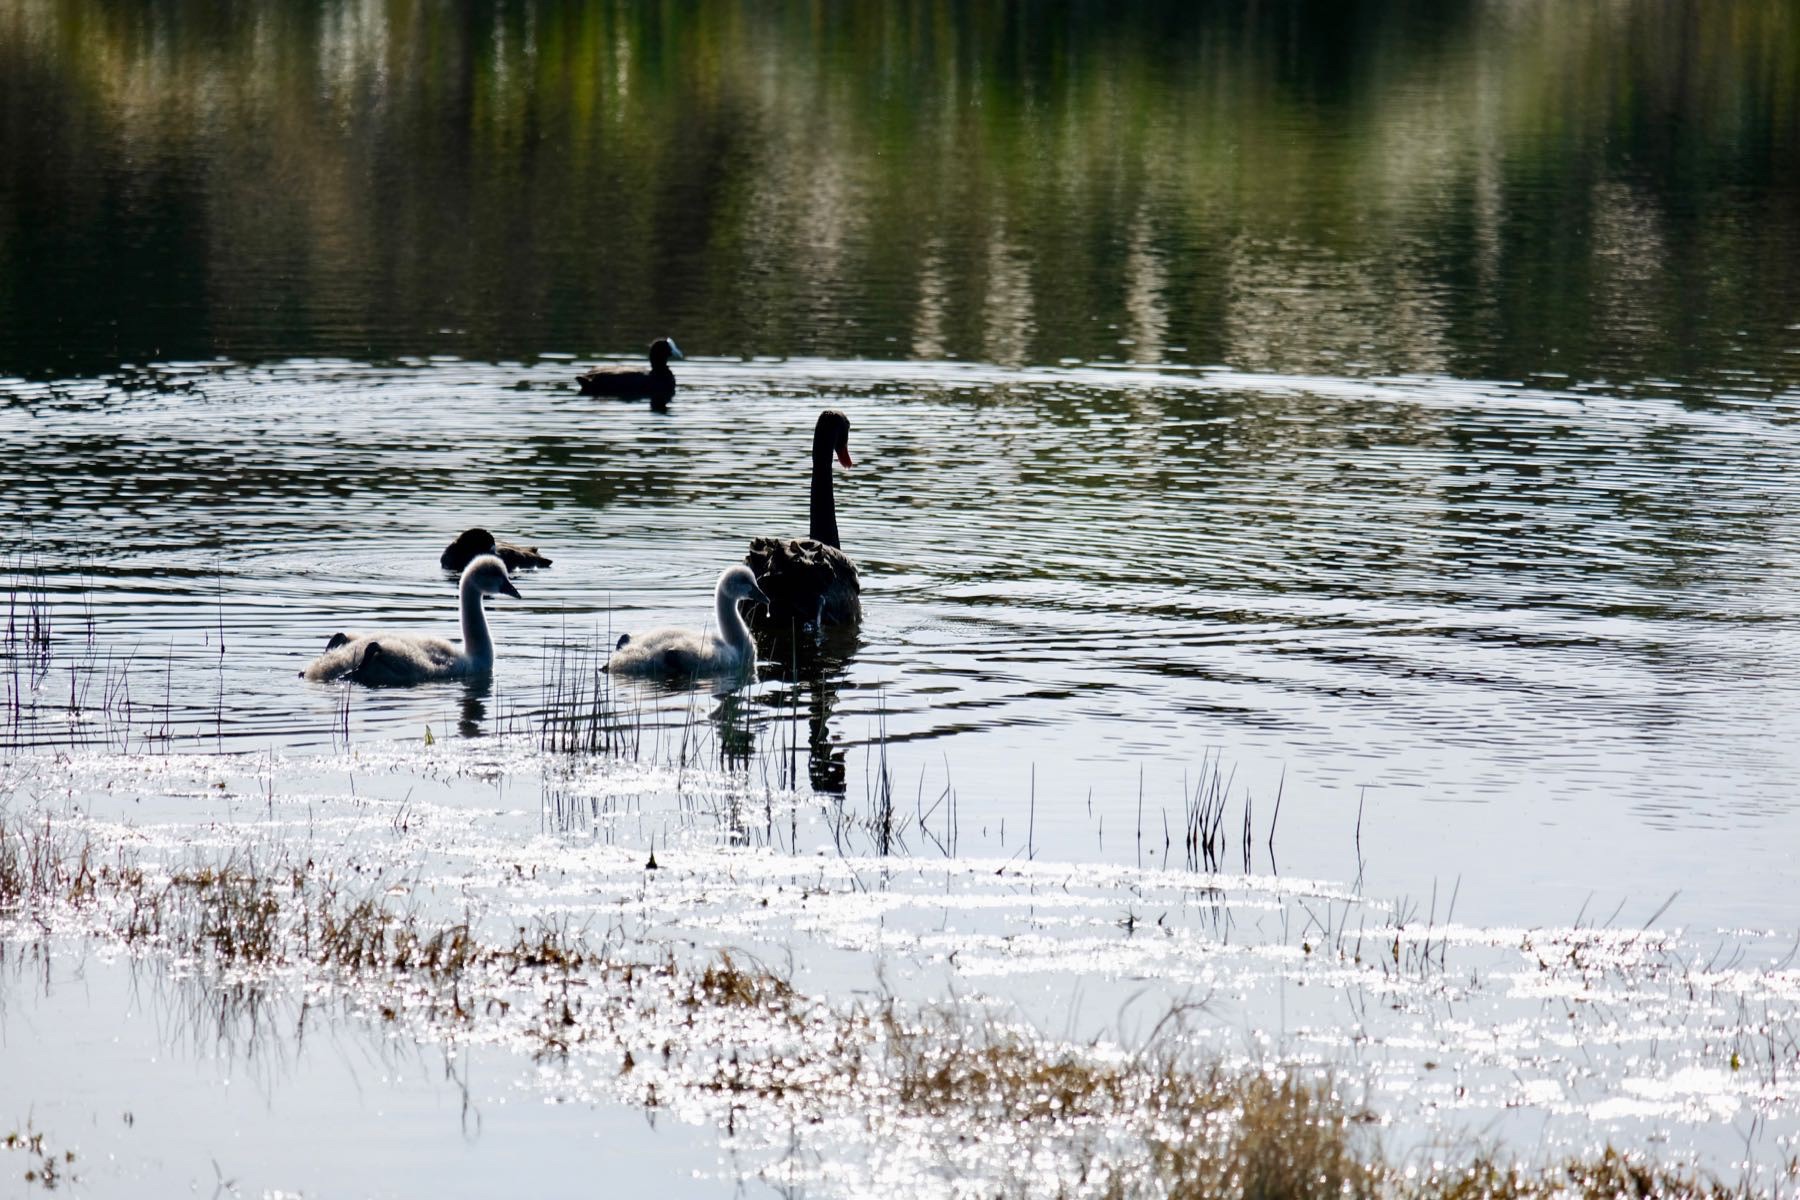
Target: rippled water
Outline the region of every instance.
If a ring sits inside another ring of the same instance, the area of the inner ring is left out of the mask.
[[[1222,761],[1264,825],[1281,790],[1277,866],[1342,877],[1368,859],[1379,883],[1415,892],[1474,873],[1476,905],[1567,918],[1591,891],[1643,896],[1688,888],[1693,911],[1733,923],[1791,916],[1765,884],[1785,869],[1798,756],[1786,734],[1800,710],[1799,535],[1787,513],[1797,406],[1446,380],[1268,377],[1214,370],[708,361],[689,364],[670,413],[576,397],[555,359],[530,365],[298,363],[154,368],[87,383],[12,384],[0,420],[6,519],[25,562],[47,568],[61,653],[106,669],[127,657],[140,734],[166,700],[186,740],[235,747],[330,745],[346,694],[356,737],[532,729],[558,645],[669,621],[704,622],[712,579],[754,533],[804,531],[810,422],[825,404],[850,413],[856,469],[837,472],[844,543],[865,572],[867,615],[859,636],[792,678],[776,663],[743,699],[649,689],[620,699],[666,739],[703,713],[738,754],[799,744],[818,784],[865,792],[883,750],[910,807],[955,787],[963,847],[1157,863],[1208,757]],[[293,674],[339,628],[454,628],[453,581],[434,564],[443,543],[472,523],[540,544],[556,565],[519,578],[524,600],[489,602],[503,655],[491,690],[456,684],[385,693],[302,684]],[[53,666],[39,697],[59,701],[68,684]]]
[[[792,962],[829,1005],[895,978],[926,1004],[955,994],[1082,1042],[1138,999],[1219,1001],[1189,1039],[1202,1054],[1341,1066],[1406,1146],[1483,1125],[1527,1156],[1620,1142],[1714,1165],[1793,1151],[1793,852],[1800,839],[1800,486],[1800,22],[1788,1],[1107,6],[345,2],[0,0],[0,678],[0,818],[95,836],[118,852],[280,861],[504,923],[541,912],[606,928],[635,904],[646,954],[741,948]],[[615,1106],[641,1103],[603,1055],[540,1071],[516,1043],[494,1044],[498,1082],[429,1087],[393,1066],[442,1035],[345,1012],[347,1044],[382,1064],[376,1087],[318,1068],[304,964],[262,980],[282,1118],[233,1125],[209,1099],[156,1159],[114,1110],[194,1089],[164,1066],[77,1078],[134,1047],[182,1049],[135,971],[199,977],[148,948],[128,969],[76,913],[62,935],[10,917],[0,951],[40,938],[41,996],[0,978],[0,1060],[86,1156],[97,1189],[219,1183],[214,1148],[282,1140],[288,1111],[314,1122],[263,1174],[281,1188],[365,1173],[361,1155],[316,1164],[309,1150],[344,1139],[351,1087],[412,1155],[428,1154],[469,1107],[551,1099],[604,1110],[604,1146],[632,1145]],[[852,635],[774,646],[743,690],[616,685],[596,754],[589,669],[619,631],[707,618],[712,580],[756,535],[804,532],[810,428],[822,407],[848,412],[857,467],[837,472],[841,532],[864,577],[865,622]],[[683,1115],[732,1134],[662,1138],[657,1176],[717,1158],[681,1190],[705,1195],[777,1166],[799,1191],[886,1194],[964,1152],[970,1179],[1007,1178],[1008,1164],[918,1130],[835,1127],[788,1142],[782,1111],[724,1111],[693,1095]],[[472,524],[539,546],[556,561],[488,606],[502,653],[492,681],[380,691],[295,677],[336,630],[456,627],[443,544]],[[690,353],[669,411],[578,397],[570,376],[668,333]],[[468,1141],[490,1176],[532,1159],[558,1182],[585,1178],[542,1145],[570,1123],[524,1119]],[[1387,958],[1351,946],[1366,925],[1394,938]]]

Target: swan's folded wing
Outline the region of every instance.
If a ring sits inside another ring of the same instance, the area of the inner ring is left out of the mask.
[[[637,635],[622,635],[607,664],[607,672],[622,675],[655,676],[682,676],[702,673],[710,668],[716,653],[710,639],[693,631],[676,628],[661,628]]]
[[[495,551],[510,571],[526,568],[538,568],[547,567],[552,564],[552,560],[540,554],[536,547],[521,545],[504,540],[496,540]]]
[[[859,609],[860,580],[853,562],[842,551],[811,539],[782,539],[762,537],[754,539],[745,560],[757,577],[758,583],[770,600],[769,616],[774,622],[826,620],[833,623],[854,619]]]
[[[575,378],[579,388],[585,394],[616,395],[636,395],[645,394],[653,387],[649,372],[635,368],[615,366],[594,367]]]
[[[370,638],[366,635],[353,638],[340,632],[333,635],[328,644],[327,652],[313,659],[300,673],[300,677],[317,682],[330,682],[350,676],[359,666]]]

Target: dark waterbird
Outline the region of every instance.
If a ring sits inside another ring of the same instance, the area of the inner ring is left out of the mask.
[[[675,378],[667,363],[672,358],[679,359],[684,357],[671,339],[664,337],[653,341],[649,348],[650,370],[618,366],[597,366],[576,377],[581,394],[636,399],[647,398],[655,404],[666,404],[675,392]]]
[[[548,567],[553,561],[539,553],[535,547],[523,546],[497,538],[485,529],[477,527],[466,530],[449,545],[440,557],[440,566],[446,570],[460,572],[475,558],[485,554],[499,557],[510,572],[525,568]]]
[[[849,420],[841,411],[825,410],[818,418],[813,437],[808,537],[796,539],[760,537],[753,540],[745,560],[768,599],[766,620],[777,630],[793,625],[835,625],[852,623],[860,619],[860,583],[855,564],[841,551],[835,509],[832,456],[847,468],[854,465],[848,449]]]

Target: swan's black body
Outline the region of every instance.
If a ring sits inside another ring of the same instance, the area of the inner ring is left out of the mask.
[[[791,625],[837,625],[855,623],[860,617],[860,581],[854,564],[842,551],[812,538],[788,539],[761,537],[753,539],[745,559],[771,603],[759,624],[768,624],[781,630]]]
[[[847,445],[850,422],[840,411],[827,410],[819,416],[813,439],[809,537],[797,539],[755,538],[745,559],[770,602],[757,623],[778,631],[794,625],[842,625],[860,620],[860,581],[853,561],[840,549],[835,510],[832,458],[834,454],[845,467],[853,465]]]
[[[670,358],[682,358],[682,354],[669,338],[658,338],[649,348],[650,370],[616,366],[595,367],[576,377],[581,394],[635,399],[648,399],[655,405],[667,404],[675,392],[675,378],[668,365]]]
[[[486,529],[472,528],[462,533],[440,556],[440,565],[446,570],[460,573],[474,558],[484,554],[491,554],[501,558],[509,572],[525,568],[548,567],[553,561],[538,553],[537,549],[498,539]]]

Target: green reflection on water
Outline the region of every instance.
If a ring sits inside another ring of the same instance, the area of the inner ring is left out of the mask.
[[[692,353],[964,358],[1012,363],[1112,357],[1341,374],[1420,371],[1515,379],[1547,371],[1623,382],[1665,379],[1759,394],[1792,386],[1800,361],[1800,14],[1785,0],[1379,4],[984,5],[264,3],[0,2],[0,371],[92,372],[121,361],[210,356],[629,353],[668,330]]]

